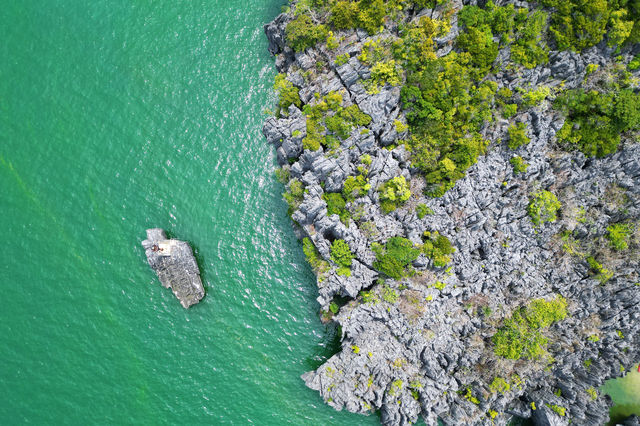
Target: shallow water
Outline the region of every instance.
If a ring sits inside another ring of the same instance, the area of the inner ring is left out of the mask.
[[[638,366],[636,363],[625,376],[617,379],[607,380],[600,390],[604,394],[608,394],[614,402],[614,406],[610,409],[611,425],[617,421],[621,421],[634,414],[640,416],[640,372],[638,372]]]
[[[377,423],[377,418],[336,412],[323,404],[317,393],[306,388],[299,376],[317,365],[330,354],[334,331],[318,322],[314,278],[294,237],[281,195],[282,189],[273,177],[274,155],[261,134],[264,107],[272,104],[271,85],[275,71],[261,26],[279,13],[282,2],[202,1],[140,1],[117,4],[105,1],[10,1],[0,9],[0,161],[3,305],[0,324],[0,395],[0,423],[184,423],[334,424]],[[204,274],[208,294],[199,305],[185,311],[169,291],[161,287],[146,262],[140,243],[147,227],[159,227],[194,245]]]

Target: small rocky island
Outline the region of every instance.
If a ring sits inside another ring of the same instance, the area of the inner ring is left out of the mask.
[[[147,239],[142,242],[149,264],[157,274],[162,285],[166,288],[171,288],[173,292],[185,309],[197,303],[205,296],[204,288],[200,276],[200,272],[191,248],[186,242],[174,239],[168,239],[164,231],[160,227],[146,230]]]

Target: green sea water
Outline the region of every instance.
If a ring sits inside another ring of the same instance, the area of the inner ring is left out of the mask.
[[[283,2],[226,0],[138,0],[132,1],[26,0],[4,3],[0,9],[0,229],[2,237],[0,265],[3,294],[0,322],[0,424],[229,424],[377,424],[377,418],[337,412],[324,405],[318,394],[306,388],[299,376],[318,365],[335,350],[335,331],[318,322],[315,280],[291,231],[279,184],[274,180],[275,155],[262,136],[263,109],[274,102],[270,89],[275,71],[261,26],[276,16]],[[163,227],[173,236],[190,241],[196,250],[208,292],[204,300],[189,310],[183,309],[169,290],[162,288],[147,262],[140,244],[148,227]]]

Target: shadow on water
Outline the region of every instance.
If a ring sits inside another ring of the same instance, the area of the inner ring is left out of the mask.
[[[341,351],[341,329],[338,324],[334,322],[324,325],[323,341],[318,344],[312,355],[305,359],[305,363],[309,370],[315,370],[318,368],[331,357]]]

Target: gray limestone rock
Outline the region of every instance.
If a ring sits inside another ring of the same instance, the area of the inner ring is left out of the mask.
[[[325,312],[338,296],[348,299],[332,319],[342,327],[342,348],[319,368],[304,375],[303,380],[333,408],[364,414],[379,411],[382,424],[403,425],[423,419],[429,425],[505,425],[515,416],[531,418],[536,425],[605,424],[611,402],[602,396],[592,401],[588,389],[597,389],[607,378],[620,376],[620,366],[630,366],[640,344],[640,287],[634,285],[640,276],[640,234],[636,233],[633,253],[618,255],[607,246],[607,226],[613,222],[640,223],[640,146],[625,135],[618,152],[603,158],[587,158],[579,152],[565,152],[555,139],[565,120],[548,99],[534,108],[521,108],[514,120],[499,119],[484,126],[481,135],[491,142],[487,150],[456,184],[440,199],[424,196],[429,184],[411,164],[411,154],[400,141],[410,136],[405,132],[398,134],[395,121],[407,122],[400,104],[400,87],[382,86],[378,94],[368,94],[361,80],[371,76],[371,68],[357,59],[364,42],[373,38],[362,30],[339,32],[339,47],[329,52],[322,43],[295,55],[280,41],[288,18],[280,16],[266,28],[272,51],[279,54],[275,64],[300,90],[301,103],[314,105],[320,96],[337,89],[343,93],[344,106],[354,103],[373,120],[365,127],[354,128],[340,143],[315,150],[303,149],[301,141],[306,134],[306,118],[294,105],[285,116],[267,118],[262,132],[278,153],[278,161],[305,185],[304,197],[292,216],[300,235],[310,239],[328,266],[317,279],[319,305]],[[494,355],[492,337],[508,315],[531,300],[561,295],[569,301],[569,317],[544,332],[554,364],[507,360]],[[580,53],[551,51],[549,63],[532,69],[502,66],[511,57],[507,47],[499,53],[494,81],[511,89],[541,86],[575,88],[584,83],[586,64],[610,65],[612,49],[603,43]],[[391,237],[402,236],[421,247],[425,230],[448,236],[455,250],[448,265],[439,269],[423,251],[412,264],[408,276],[396,281],[376,270],[375,243],[384,245]],[[337,214],[328,215],[324,192],[341,192],[346,178],[361,174],[370,187],[344,205],[351,218],[343,223]],[[526,211],[532,192],[549,189],[563,203],[556,221],[535,227]],[[409,181],[412,196],[404,205],[386,214],[380,209],[380,185],[398,175]],[[338,275],[330,250],[332,240],[344,239],[354,256],[349,276]],[[506,146],[507,129],[513,120],[525,123],[531,141],[514,151]],[[451,32],[434,40],[440,56],[455,48],[454,40],[459,30],[454,13]],[[586,258],[594,253],[611,271],[611,278],[603,285]],[[405,22],[424,16],[439,17],[448,10],[442,5],[432,9],[402,11]],[[511,382],[510,390],[492,393],[490,385],[498,374]],[[509,160],[517,154],[529,164],[526,173],[516,173]],[[453,10],[483,1],[448,1]],[[419,219],[415,209],[423,203],[433,212]],[[336,55],[349,53],[349,62],[336,67]],[[495,3],[529,7],[529,2],[499,0]],[[383,32],[372,39],[388,36],[396,27],[386,24]],[[619,54],[627,60],[640,48],[629,48]]]
[[[205,291],[200,276],[200,272],[191,248],[186,242],[174,239],[167,239],[165,232],[157,227],[146,231],[147,237],[142,243],[150,266],[156,272],[161,283],[166,288],[171,288],[173,292],[185,309],[197,303],[204,297]]]

